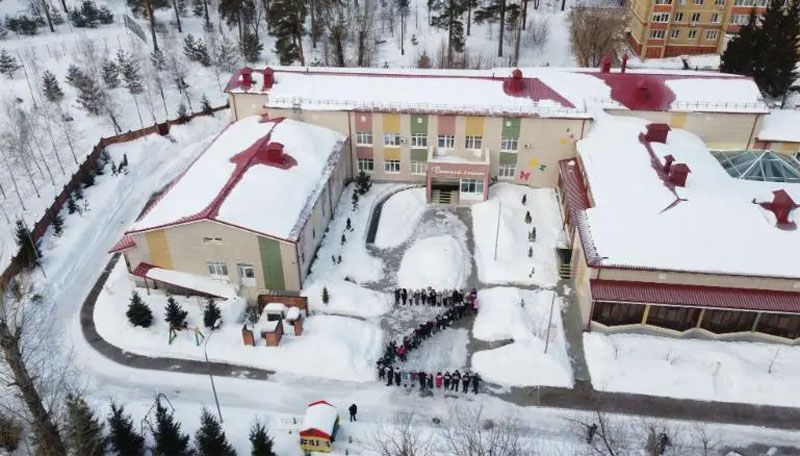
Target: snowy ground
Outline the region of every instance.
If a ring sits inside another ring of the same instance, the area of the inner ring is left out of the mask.
[[[398,274],[398,286],[411,289],[418,289],[430,286],[437,290],[464,289],[471,266],[468,253],[460,240],[454,237],[445,235],[424,238],[414,242],[404,255]]]
[[[506,386],[530,386],[539,385],[573,387],[573,377],[566,346],[561,318],[561,299],[555,296],[555,292],[543,290],[534,291],[500,287],[479,290],[479,311],[472,330],[473,337],[485,341],[510,341],[505,345],[494,349],[476,352],[472,358],[472,367],[486,380]],[[544,341],[549,337],[546,354]]]
[[[426,195],[425,187],[404,190],[393,195],[382,205],[381,218],[373,245],[381,249],[397,247],[406,241],[410,237],[420,220],[427,206]]]
[[[725,402],[741,402],[782,406],[800,407],[800,396],[796,395],[797,379],[800,375],[800,347],[748,342],[709,341],[630,334],[606,335],[594,332],[584,334],[584,348],[594,387],[601,390],[631,392],[651,395]]]
[[[556,285],[558,278],[555,248],[563,237],[559,208],[554,189],[537,189],[505,183],[499,183],[490,187],[489,200],[472,206],[473,226],[476,249],[475,255],[480,281],[489,284],[516,284],[552,287]],[[530,242],[528,236],[535,227],[536,233],[536,242]],[[525,224],[525,218],[527,211],[531,214],[532,224]],[[498,209],[500,213],[499,230],[498,236]],[[526,205],[522,204],[522,197],[526,196]],[[495,260],[495,246],[497,242],[497,251]]]

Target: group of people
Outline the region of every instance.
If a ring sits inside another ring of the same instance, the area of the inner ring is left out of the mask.
[[[471,385],[474,394],[477,394],[481,379],[478,373],[471,374],[467,371],[463,375],[456,369],[452,374],[449,372],[442,373],[438,371],[435,375],[430,372],[400,369],[392,366],[387,367],[379,363],[378,372],[379,380],[386,380],[386,386],[401,386],[407,388],[415,388],[418,383],[420,390],[429,389],[429,390],[438,389],[443,389],[446,391],[453,391],[467,393]]]
[[[422,289],[413,289],[409,291],[407,288],[398,288],[394,290],[394,301],[395,305],[423,305],[451,307],[462,303],[474,310],[477,303],[477,290],[473,288],[469,294],[465,294],[463,290],[451,290],[437,291],[430,287]]]

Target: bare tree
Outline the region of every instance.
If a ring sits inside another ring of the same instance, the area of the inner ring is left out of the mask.
[[[690,433],[692,440],[694,440],[696,445],[700,448],[702,456],[709,456],[715,452],[719,443],[716,437],[708,429],[706,423],[702,422],[697,422],[691,428]]]
[[[358,2],[355,7],[355,38],[357,46],[357,66],[362,67],[371,66],[374,49],[372,41],[373,36],[374,12],[373,0],[363,0],[363,6]]]
[[[615,6],[608,5],[606,6],[577,6],[572,8],[568,15],[568,19],[570,27],[570,39],[572,50],[578,60],[579,66],[586,67],[594,67],[598,66],[602,58],[607,55],[614,58],[623,47],[625,43],[624,30],[627,24],[626,17],[626,9]]]
[[[587,419],[583,418],[569,420],[576,424],[576,432],[586,443],[589,454],[605,456],[624,456],[628,447],[629,433],[629,426],[618,418],[602,412],[597,408],[592,419]]]
[[[323,17],[323,21],[328,34],[328,39],[332,48],[333,60],[333,66],[342,67],[346,66],[345,58],[346,60],[347,39],[352,21],[352,15],[349,3],[345,0],[331,0],[324,3]]]
[[[482,406],[473,407],[456,407],[450,411],[450,418],[441,428],[441,438],[447,448],[447,454],[454,456],[492,456],[496,455],[511,456],[530,456],[534,451],[529,441],[523,438],[520,422],[515,416],[504,416],[496,420],[484,418]]]
[[[398,413],[391,422],[384,422],[377,427],[365,447],[379,456],[433,456],[431,436],[422,434],[413,427],[414,413]]]

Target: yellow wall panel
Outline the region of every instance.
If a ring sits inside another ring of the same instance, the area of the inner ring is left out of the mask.
[[[800,145],[797,143],[785,142],[787,143],[783,143],[782,142],[780,151],[789,153],[794,152],[800,149]]]
[[[156,266],[167,269],[172,269],[172,261],[168,244],[165,232],[162,230],[158,230],[145,233],[145,238],[146,238],[150,254],[151,262]]]
[[[475,116],[466,116],[465,136],[483,136],[484,124],[484,118]]]
[[[384,159],[385,160],[401,160],[400,156],[401,150],[398,148],[386,148],[383,153]]]
[[[383,115],[382,113],[383,129],[384,132],[393,133],[400,133],[400,114],[388,114],[384,113]]]

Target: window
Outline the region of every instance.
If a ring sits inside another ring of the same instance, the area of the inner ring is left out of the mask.
[[[759,7],[766,7],[768,4],[768,0],[758,0],[757,4],[758,4]]]
[[[720,15],[717,13],[712,13],[711,16],[711,23],[716,24],[718,24],[720,21]]]
[[[688,39],[695,39],[697,32],[696,30],[689,30],[688,33]]]
[[[384,133],[384,146],[396,147],[400,145],[400,134],[396,133]]]
[[[677,12],[674,17],[674,21],[678,22],[682,22],[683,20],[683,13],[681,12]]]
[[[256,285],[255,273],[253,265],[247,264],[237,264],[238,273],[242,285],[251,287]]]
[[[694,3],[697,5],[701,5],[703,4],[703,0],[694,0]]]
[[[701,13],[697,12],[699,13],[693,13],[691,17],[691,22],[699,22],[701,17]]]
[[[650,38],[653,39],[664,39],[666,35],[666,34],[665,30],[651,30],[650,34]]]
[[[632,324],[640,324],[643,318],[645,306],[641,305],[620,303],[601,301],[595,301],[594,310],[592,316],[592,320],[603,324],[607,326],[612,326]]]
[[[685,331],[695,327],[697,324],[700,312],[699,308],[682,307],[672,306],[663,306],[651,305],[647,317],[646,324],[656,326],[662,327],[678,331]]]
[[[411,173],[415,175],[425,175],[427,170],[427,162],[421,161],[412,161],[411,164]]]
[[[680,35],[680,30],[678,29],[672,29],[670,34],[670,38],[673,39],[678,39]]]
[[[717,31],[715,30],[711,30],[707,31],[705,38],[707,40],[715,40],[717,37]]]
[[[358,167],[359,171],[370,172],[374,170],[374,159],[360,158],[358,160]]]
[[[438,147],[445,149],[450,149],[454,148],[455,138],[453,135],[438,135]]]
[[[511,137],[503,137],[501,141],[501,151],[511,151],[516,152],[518,149],[518,139]]]
[[[388,160],[384,162],[384,171],[387,173],[399,173],[400,171],[400,161],[398,160]]]
[[[702,328],[715,333],[725,333],[749,331],[752,327],[756,316],[756,312],[750,312],[732,311],[716,309],[707,309],[701,323]]]
[[[661,4],[659,5],[667,4],[671,4],[671,0],[656,0],[655,3],[656,4]]]
[[[372,144],[372,133],[370,132],[356,132],[356,144],[358,145],[362,145],[371,146]]]
[[[653,16],[653,22],[669,22],[670,14],[668,13],[655,13]]]
[[[481,179],[461,179],[460,189],[462,193],[483,193],[484,189],[484,181]]]
[[[427,135],[423,134],[413,134],[411,137],[411,148],[427,148]]]
[[[733,24],[740,25],[744,25],[748,24],[749,20],[749,15],[737,14],[735,14],[731,16],[731,23]]]
[[[482,146],[482,136],[465,136],[465,149],[470,150],[480,150]]]
[[[208,262],[207,264],[209,275],[214,276],[221,276],[228,277],[228,272],[227,267],[225,263],[217,262]]]
[[[222,244],[222,238],[220,237],[203,237],[202,241],[204,245],[205,244],[220,245]]]
[[[516,164],[501,164],[498,169],[498,176],[501,178],[514,178],[516,174]]]
[[[722,6],[725,4],[725,0],[715,0],[715,5]]]
[[[752,6],[755,4],[754,0],[734,0],[734,6]]]

